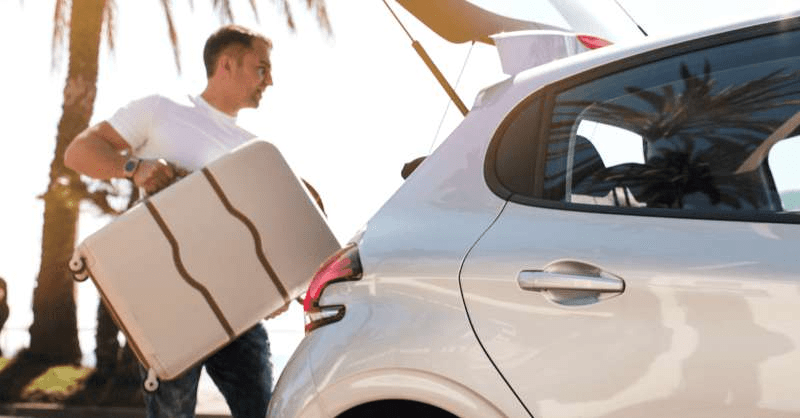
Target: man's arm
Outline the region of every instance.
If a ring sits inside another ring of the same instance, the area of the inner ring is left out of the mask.
[[[129,152],[131,147],[119,133],[107,122],[103,122],[85,129],[73,140],[65,151],[64,162],[66,166],[82,174],[98,179],[105,180],[124,177],[123,167],[127,159],[123,152]]]
[[[127,141],[107,122],[102,122],[84,130],[71,142],[65,152],[64,161],[65,165],[79,173],[98,179],[125,178],[124,167],[131,149]],[[142,159],[131,180],[136,186],[144,188],[148,194],[152,194],[170,184],[175,176],[173,168],[165,160],[146,160]]]

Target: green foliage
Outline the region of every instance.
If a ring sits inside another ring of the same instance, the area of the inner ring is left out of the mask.
[[[68,366],[58,366],[52,367],[36,378],[27,385],[23,391],[22,398],[28,401],[44,402],[63,401],[83,387],[84,382],[94,369],[84,367]]]

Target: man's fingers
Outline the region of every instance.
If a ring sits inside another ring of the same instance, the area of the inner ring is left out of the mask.
[[[135,182],[138,186],[143,187],[148,194],[153,194],[170,185],[173,181],[175,177],[175,170],[166,160],[161,159],[157,160],[143,160],[140,164],[140,166],[136,173],[134,178]]]
[[[168,180],[172,180],[175,176],[175,171],[173,165],[168,162],[164,159],[158,159],[157,161],[159,164],[159,172],[164,173],[167,177]]]
[[[160,185],[166,185],[170,183],[174,177],[174,174],[171,169],[159,167],[152,175],[152,180]]]

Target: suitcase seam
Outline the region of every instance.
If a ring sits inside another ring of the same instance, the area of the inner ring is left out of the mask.
[[[94,283],[98,291],[101,300],[111,315],[113,321],[126,337],[126,339],[134,353],[144,367],[151,368],[151,366],[128,329],[125,325],[113,304],[110,303],[102,287],[95,278],[95,277],[91,270],[87,265],[87,270],[91,279]]]

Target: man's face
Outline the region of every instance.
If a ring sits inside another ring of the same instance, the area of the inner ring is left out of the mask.
[[[234,90],[237,94],[239,101],[239,107],[244,108],[249,107],[254,108],[258,107],[264,91],[268,86],[272,85],[271,66],[269,51],[265,42],[260,40],[254,40],[252,48],[244,50],[241,60],[235,67],[232,74],[233,82],[235,83]]]

